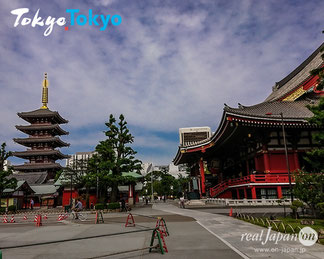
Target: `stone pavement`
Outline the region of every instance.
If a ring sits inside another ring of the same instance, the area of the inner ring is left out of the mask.
[[[222,215],[208,213],[207,210],[202,211],[196,210],[181,209],[170,204],[157,203],[152,208],[167,212],[195,218],[199,224],[224,243],[224,247],[229,247],[238,254],[244,258],[304,258],[302,259],[311,258],[324,258],[324,245],[316,244],[310,247],[303,246],[299,241],[286,241],[278,242],[278,244],[269,241],[262,246],[261,241],[247,241],[245,240],[241,241],[242,234],[247,233],[253,234],[258,233],[260,234],[262,230],[264,230],[263,239],[261,240],[265,241],[266,229],[237,219]],[[279,232],[271,231],[271,232],[276,234]]]
[[[90,215],[89,222],[76,222],[64,221],[65,223],[55,222],[55,218],[49,218],[49,223],[45,222],[43,227],[35,227],[34,224],[0,224],[0,248],[3,254],[3,259],[12,258],[18,259],[22,258],[26,259],[43,258],[49,259],[60,258],[150,258],[183,258],[187,259],[206,258],[242,258],[230,248],[224,245],[223,242],[196,222],[193,218],[159,210],[159,205],[156,205],[157,209],[147,208],[134,209],[132,212],[135,218],[136,226],[125,228],[127,213],[118,213],[104,214],[105,224],[93,224],[94,220],[94,215]],[[124,233],[128,231],[143,230],[154,228],[157,216],[163,216],[166,220],[170,236],[166,237],[166,242],[169,252],[163,255],[155,251],[149,254],[148,249],[116,256],[104,256],[117,252],[148,247],[150,242],[152,231],[138,232],[115,236],[86,239],[74,241],[69,241],[21,248],[1,249],[3,247],[49,241],[55,241],[72,238],[85,237],[100,235],[119,232]]]

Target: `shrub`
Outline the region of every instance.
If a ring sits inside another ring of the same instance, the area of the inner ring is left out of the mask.
[[[95,205],[95,209],[98,210],[103,210],[105,207],[105,205],[101,203],[98,203]]]
[[[120,207],[120,206],[119,202],[115,202],[113,203],[109,203],[107,207],[109,209],[119,209]]]
[[[324,202],[320,202],[322,203],[318,203],[317,206],[316,206],[319,211],[320,216],[323,218],[324,218]]]
[[[296,219],[298,218],[298,213],[297,215],[298,208],[302,208],[304,206],[303,202],[302,202],[298,200],[295,200],[291,203],[293,204],[289,207],[293,210],[293,214]]]
[[[0,208],[0,213],[5,213],[6,212],[6,208],[2,208],[4,207]]]
[[[15,212],[16,210],[16,205],[12,205],[8,206],[8,211]]]

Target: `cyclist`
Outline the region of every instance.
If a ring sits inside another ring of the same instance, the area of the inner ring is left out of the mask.
[[[82,210],[83,206],[79,197],[77,200],[77,202],[74,208],[75,218],[76,219],[78,219],[78,212]]]

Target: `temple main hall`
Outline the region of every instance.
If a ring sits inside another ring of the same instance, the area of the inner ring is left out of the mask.
[[[324,43],[313,52],[308,58],[288,75],[273,86],[272,91],[265,101],[255,105],[249,106],[238,104],[237,108],[225,105],[221,121],[218,128],[212,136],[200,141],[181,144],[174,159],[174,165],[187,164],[190,169],[191,181],[190,188],[192,193],[196,193],[198,197],[207,197],[237,199],[278,199],[291,197],[291,189],[294,184],[293,173],[301,169],[310,170],[309,166],[304,158],[306,152],[318,147],[318,143],[314,142],[312,135],[319,130],[323,130],[316,125],[310,124],[307,119],[311,118],[313,114],[307,107],[318,103],[320,98],[324,96],[324,91],[317,89],[318,77],[310,74],[311,70],[323,67],[324,63],[322,58]]]

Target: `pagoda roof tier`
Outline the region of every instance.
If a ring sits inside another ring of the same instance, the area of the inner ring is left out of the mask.
[[[31,138],[15,138],[13,139],[15,142],[25,146],[30,147],[35,143],[52,143],[51,146],[56,147],[58,147],[69,146],[70,144],[63,141],[60,138],[56,137],[35,137]]]
[[[37,109],[37,110],[26,112],[17,113],[19,117],[31,123],[35,121],[33,120],[39,118],[39,119],[44,118],[49,118],[53,123],[60,124],[68,123],[68,120],[66,120],[60,116],[60,114],[56,111],[52,111],[48,109]]]
[[[57,159],[61,159],[68,158],[71,156],[62,154],[59,150],[26,150],[28,151],[14,152],[13,151],[13,155],[17,157],[24,158],[26,159],[27,158],[38,156],[51,156],[56,158]]]
[[[24,163],[26,164],[19,165],[15,165],[13,166],[14,170],[23,171],[43,170],[54,169],[59,169],[57,170],[64,168],[58,163]]]
[[[16,126],[17,129],[27,134],[30,134],[31,131],[50,130],[52,130],[53,135],[66,135],[70,134],[68,132],[63,130],[59,125],[60,124],[46,125],[38,124],[40,125],[20,125]]]

